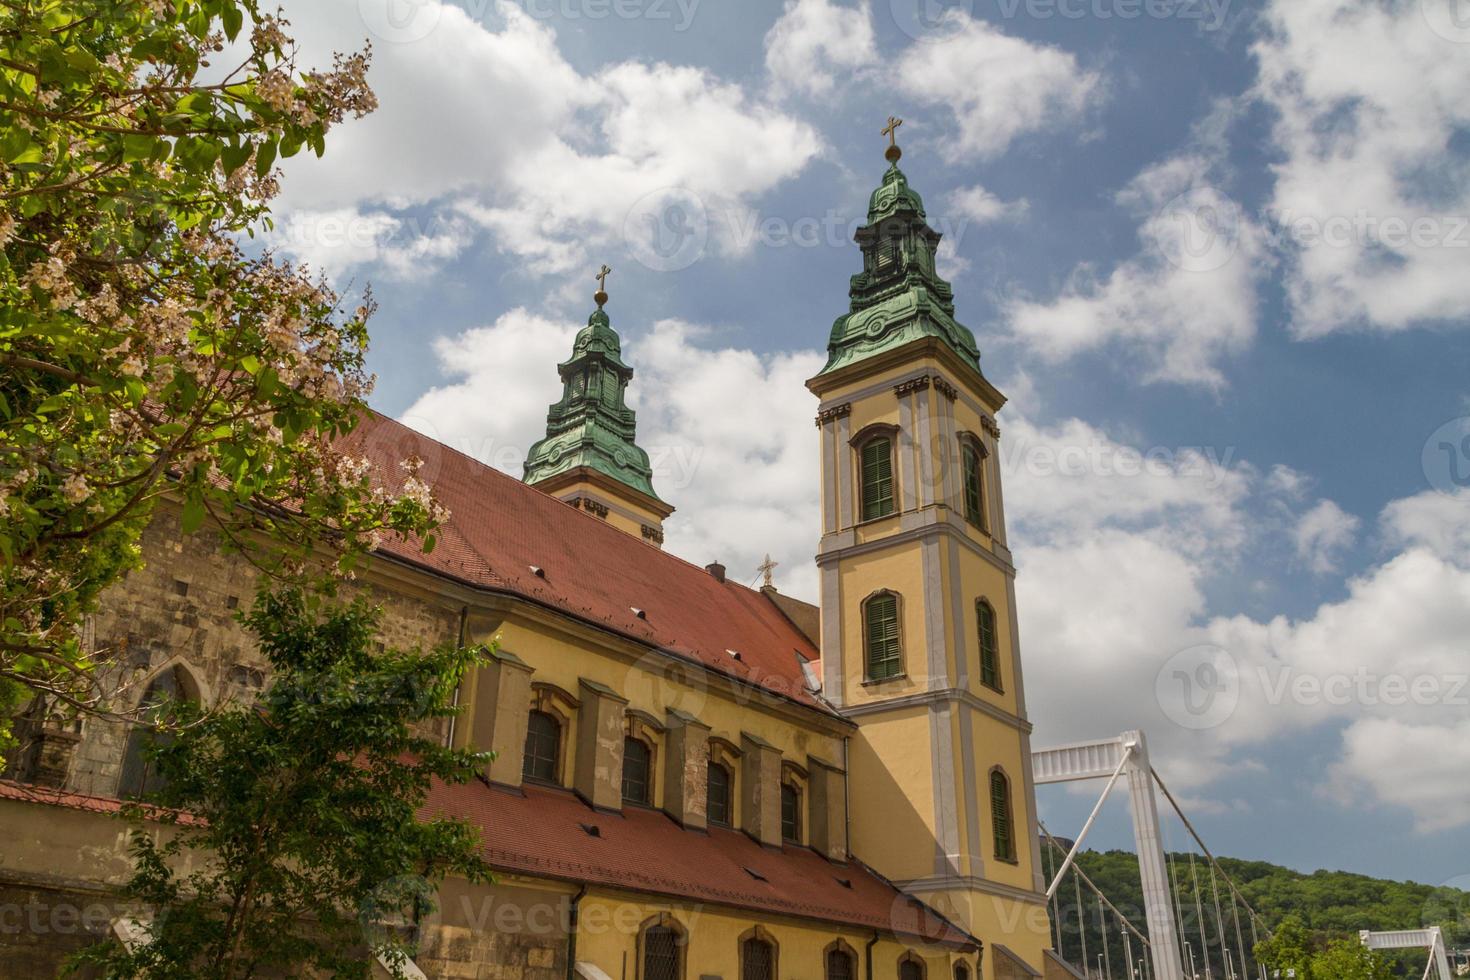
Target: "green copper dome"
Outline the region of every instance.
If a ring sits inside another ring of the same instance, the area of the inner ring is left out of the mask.
[[[649,455],[635,444],[635,412],[625,404],[625,392],[634,372],[621,358],[621,342],[600,305],[576,337],[571,358],[557,367],[565,388],[561,399],[549,408],[546,436],[533,445],[525,462],[524,481],[532,485],[580,467],[593,469],[655,499]]]
[[[854,234],[864,258],[864,270],[850,279],[850,310],[835,320],[828,343],[829,358],[818,377],[923,337],[937,337],[978,371],[980,355],[973,333],[954,318],[953,287],[936,272],[936,254],[941,236],[928,226],[921,196],[911,188],[895,160],[870,198],[867,223]]]

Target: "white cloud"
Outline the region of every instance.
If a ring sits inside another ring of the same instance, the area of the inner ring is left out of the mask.
[[[280,210],[324,211],[353,208],[363,211],[422,206],[467,219],[492,234],[499,248],[528,260],[522,267],[530,274],[563,274],[591,246],[637,247],[637,237],[658,232],[635,220],[652,203],[655,220],[667,218],[660,195],[681,194],[695,223],[707,218],[712,247],[723,250],[736,247],[715,217],[747,207],[750,201],[800,172],[819,150],[820,140],[810,125],[759,101],[701,68],[624,60],[583,76],[563,58],[552,30],[504,0],[491,7],[499,27],[473,19],[460,8],[431,0],[433,30],[418,41],[377,45],[370,80],[381,101],[376,113],[335,127],[323,160],[286,161]],[[362,25],[353,0],[324,0],[293,11],[293,29],[302,41],[307,63],[324,61],[331,50],[360,47]],[[363,257],[348,250],[342,263]]]
[[[1385,509],[1380,522],[1388,544],[1399,548],[1417,547],[1427,549],[1446,561],[1466,561],[1470,553],[1470,489],[1452,495],[1429,491],[1391,502]]]
[[[1298,558],[1315,574],[1327,574],[1337,570],[1341,552],[1351,547],[1355,540],[1360,521],[1357,517],[1344,511],[1333,501],[1321,500],[1311,509],[1301,515],[1292,531],[1292,535]]]
[[[295,261],[339,277],[361,266],[375,266],[396,278],[412,278],[433,270],[438,265],[457,256],[473,239],[465,221],[453,215],[432,218],[426,227],[416,216],[398,216],[382,209],[362,210],[352,206],[322,211],[304,210],[289,211],[262,240]]]
[[[1464,776],[1470,769],[1470,719],[1446,725],[1425,725],[1390,719],[1370,719],[1351,724],[1344,734],[1342,758],[1331,769],[1333,796],[1348,806],[1360,800],[1364,788],[1382,805],[1407,808],[1414,814],[1416,830],[1422,834],[1459,828],[1470,822],[1470,783]]]
[[[894,68],[894,82],[900,91],[922,104],[946,106],[954,115],[959,137],[942,145],[956,159],[973,156],[988,158],[1004,153],[1019,136],[1076,121],[1100,96],[1100,77],[1079,67],[1076,56],[1055,47],[1039,45],[1006,34],[988,23],[953,8],[946,13],[935,36],[907,47]]]
[[[1269,7],[1267,34],[1252,47],[1260,69],[1256,92],[1277,114],[1273,135],[1283,159],[1273,167],[1276,179],[1271,204],[1292,259],[1286,280],[1294,333],[1310,338],[1348,328],[1402,329],[1428,321],[1462,320],[1470,313],[1470,226],[1470,166],[1451,142],[1470,124],[1470,64],[1461,45],[1432,28],[1436,16],[1449,23],[1451,4],[1377,2],[1373,0],[1279,0]]]
[[[1004,220],[1018,220],[1026,215],[1030,203],[1024,198],[1006,202],[980,184],[956,189],[948,195],[948,206],[956,217],[979,224],[983,224]]]
[[[745,349],[705,345],[709,331],[677,320],[664,320],[645,335],[624,339],[624,358],[636,368],[628,399],[638,412],[638,444],[651,454],[656,492],[679,510],[666,524],[666,549],[700,565],[720,559],[738,580],[749,581],[766,551],[781,563],[776,582],[784,592],[810,599],[817,594],[813,536],[820,520],[811,479],[817,449],[813,399],[802,384],[825,362],[819,351],[761,356]],[[402,421],[452,447],[519,478],[529,446],[544,434],[546,409],[562,392],[555,365],[569,355],[577,325],[514,309],[488,325],[434,343],[443,372],[456,381],[427,391],[402,416]]]
[[[833,89],[839,71],[857,69],[873,64],[877,57],[869,4],[863,2],[854,7],[845,7],[828,0],[788,0],[782,14],[765,36],[766,66],[777,91],[797,91],[816,96],[825,95]]]
[[[1058,297],[1048,301],[1022,296],[1010,301],[1006,311],[1011,334],[1043,358],[1053,362],[1111,345],[1136,358],[1143,379],[1223,388],[1220,360],[1248,349],[1256,334],[1257,288],[1267,257],[1260,232],[1229,197],[1208,182],[1209,162],[1201,156],[1174,157],[1143,172],[1119,195],[1119,202],[1140,213],[1139,237],[1145,249],[1120,263],[1102,278],[1086,264],[1076,269]]]

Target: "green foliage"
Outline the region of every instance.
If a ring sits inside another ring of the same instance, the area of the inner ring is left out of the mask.
[[[451,699],[461,676],[484,661],[484,648],[375,652],[378,612],[362,601],[331,607],[298,589],[262,593],[247,619],[272,667],[272,682],[253,705],[229,704],[204,715],[187,703],[171,707],[174,736],[148,751],[164,785],[148,803],[129,807],[135,868],[127,893],[147,910],[138,919],[151,923],[149,941],[130,952],[112,943],[85,952],[79,964],[102,968],[107,977],[198,978],[307,974],[309,966],[332,976],[366,977],[371,953],[412,954],[406,934],[380,923],[411,923],[427,910],[433,884],[449,873],[477,881],[490,880],[472,827],[458,820],[419,819],[431,780],[466,783],[490,761],[491,754],[449,749],[428,733],[435,722],[456,714]]]
[[[1305,964],[1339,938],[1355,944],[1359,930],[1410,929],[1439,924],[1450,946],[1470,943],[1470,894],[1456,889],[1378,879],[1352,873],[1321,870],[1307,874],[1265,862],[1220,858],[1219,863],[1284,948],[1305,950],[1297,964]],[[1197,891],[1189,866],[1189,854],[1171,854],[1184,936],[1191,943],[1201,975],[1208,955],[1216,977],[1226,973],[1208,866],[1196,856]],[[1079,854],[1077,865],[1140,929],[1146,920],[1136,855],[1128,851],[1088,852]],[[1092,961],[1104,947],[1095,903],[1084,886],[1080,916],[1070,879],[1058,890],[1062,951],[1071,962],[1080,962],[1083,937]],[[1250,921],[1240,908],[1241,935],[1237,942],[1229,893],[1223,881],[1218,881],[1225,945],[1235,960],[1242,949],[1249,965],[1254,965]],[[1116,969],[1126,958],[1125,942],[1110,916],[1106,916],[1108,953]],[[1061,863],[1061,857],[1043,843],[1043,867],[1049,872]]]
[[[1387,963],[1380,955],[1364,947],[1358,940],[1334,940],[1325,949],[1312,957],[1310,976],[1316,980],[1388,980],[1392,976]]]
[[[1311,977],[1313,964],[1312,938],[1301,918],[1295,915],[1289,915],[1277,925],[1272,936],[1258,943],[1254,952],[1256,959],[1267,968],[1268,973],[1285,977],[1294,976],[1306,980]]]
[[[357,423],[371,382],[363,367],[371,300],[348,312],[326,285],[268,255],[247,257],[235,242],[268,221],[268,202],[277,190],[275,161],[308,148],[320,155],[332,123],[373,109],[365,53],[337,58],[328,71],[299,71],[282,22],[250,0],[14,0],[0,5],[0,704],[17,702],[22,687],[84,710],[97,705],[91,652],[78,649],[79,624],[102,590],[139,562],[137,539],[161,496],[179,500],[186,532],[210,522],[256,562],[282,572],[326,551],[339,572],[348,571],[380,531],[424,534],[441,515],[415,474],[378,474],[333,447]]]

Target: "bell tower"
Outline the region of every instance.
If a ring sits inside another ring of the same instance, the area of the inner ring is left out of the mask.
[[[597,307],[575,339],[571,358],[557,367],[564,386],[563,397],[549,408],[546,436],[533,445],[525,461],[524,481],[620,528],[661,548],[663,540],[663,521],[675,510],[654,493],[649,455],[635,443],[635,412],[625,404],[625,394],[634,372],[621,358],[620,339],[604,309],[609,297],[604,287],[611,269],[604,264],[596,277],[600,285],[594,297]]]
[[[928,226],[923,201],[899,168],[898,119],[889,119],[888,169],[870,199],[866,224],[855,232],[864,267],[850,282],[850,307],[832,326],[826,365],[806,385],[819,399],[823,531],[817,560],[821,579],[821,646],[824,695],[858,726],[849,755],[853,851],[906,890],[950,914],[986,943],[984,976],[1005,976],[1007,954],[1040,972],[1050,940],[1040,861],[1011,554],[1007,548],[995,418],[1006,399],[983,375],[974,334],[954,318],[953,289],[936,271],[940,235]]]

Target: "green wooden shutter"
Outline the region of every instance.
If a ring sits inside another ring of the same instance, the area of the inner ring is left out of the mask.
[[[993,830],[995,855],[999,860],[1015,860],[1012,832],[1012,822],[1008,780],[1001,772],[992,772],[990,779]]]
[[[861,456],[862,482],[862,519],[867,520],[885,516],[893,511],[892,446],[890,439],[881,437],[872,439],[863,445]]]
[[[963,448],[962,461],[964,472],[964,498],[965,514],[968,521],[978,527],[984,527],[981,461],[979,455],[971,444]]]
[[[1001,685],[998,644],[996,629],[995,613],[990,604],[982,600],[977,606],[980,653],[981,682],[985,685],[1000,691]]]
[[[902,665],[897,604],[897,598],[890,594],[883,594],[870,599],[866,607],[866,622],[868,646],[867,654],[869,678],[879,680],[894,677],[901,673]]]

